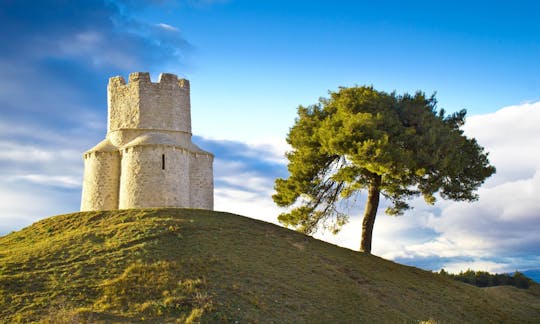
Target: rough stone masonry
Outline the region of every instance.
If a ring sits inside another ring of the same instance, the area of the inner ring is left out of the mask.
[[[161,74],[157,83],[151,82],[149,73],[137,72],[129,75],[128,83],[120,76],[110,78],[108,86],[108,125],[106,138],[84,154],[84,174],[81,205],[81,211],[120,209],[151,207],[183,207],[207,209],[213,209],[213,155],[194,145],[191,140],[190,87],[188,80],[178,79],[176,75],[165,73]]]

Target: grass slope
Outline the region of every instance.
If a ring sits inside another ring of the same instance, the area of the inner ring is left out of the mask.
[[[184,209],[145,209],[76,213],[48,218],[19,231],[0,238],[0,323],[26,322],[58,323],[67,322],[192,322],[293,323],[422,322],[540,322],[540,290],[538,284],[525,291],[512,287],[476,288],[417,268],[404,266],[373,256],[338,247],[271,224],[227,213]]]

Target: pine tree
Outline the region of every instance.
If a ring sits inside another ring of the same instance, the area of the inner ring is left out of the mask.
[[[338,203],[350,198],[359,191],[366,190],[367,196],[362,227],[361,251],[371,252],[372,234],[381,194],[390,201],[390,206],[385,213],[397,216],[409,208],[408,199],[421,194],[428,204],[436,203],[435,193],[444,199],[472,201],[478,198],[475,191],[496,169],[489,164],[488,155],[475,139],[466,137],[460,127],[464,125],[466,114],[465,110],[446,116],[444,110],[437,111],[435,96],[427,97],[422,93],[400,95],[378,91],[371,87],[340,88],[338,92],[331,92],[328,99],[322,98],[317,104],[298,108],[298,116],[286,139],[293,150],[287,154],[289,175],[288,179],[277,179],[275,183],[276,194],[272,198],[281,207],[293,206],[290,211],[279,216],[279,221],[309,235],[321,227],[330,227],[335,233],[347,222],[348,216],[339,208]]]

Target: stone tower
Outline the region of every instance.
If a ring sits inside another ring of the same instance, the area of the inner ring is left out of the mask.
[[[207,209],[213,209],[213,155],[194,145],[191,140],[190,92],[189,80],[179,79],[173,74],[161,74],[157,83],[151,82],[149,73],[138,72],[130,74],[127,85],[123,77],[114,77],[109,79],[108,90],[108,125],[106,138],[84,154],[84,174],[81,205],[81,211],[120,209],[148,207],[183,207]]]

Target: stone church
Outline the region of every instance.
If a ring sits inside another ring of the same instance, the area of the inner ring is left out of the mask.
[[[84,154],[84,174],[81,205],[81,211],[121,209],[151,207],[182,207],[206,209],[213,209],[213,155],[197,147],[191,140],[190,89],[189,80],[178,79],[176,75],[164,73],[159,76],[158,82],[152,83],[149,73],[138,72],[130,74],[128,82],[119,76],[110,78],[108,86],[108,124],[106,138]]]

